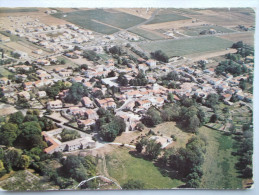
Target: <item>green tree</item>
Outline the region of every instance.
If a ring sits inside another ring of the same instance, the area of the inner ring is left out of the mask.
[[[100,58],[95,51],[91,50],[85,50],[83,53],[83,57],[86,58],[91,61],[96,61],[100,59]]]
[[[144,183],[138,180],[135,180],[131,179],[129,180],[128,181],[128,182],[122,185],[122,188],[128,190],[143,189],[144,189]]]
[[[0,160],[0,174],[5,168],[2,160]]]
[[[73,130],[63,129],[60,135],[61,137],[62,142],[64,142],[76,139],[81,137],[79,133],[78,132]]]
[[[7,124],[2,125],[0,129],[0,143],[7,146],[12,146],[14,141],[16,140],[19,134],[20,133],[17,125],[15,124],[9,123],[5,123]]]
[[[21,111],[18,111],[18,112],[11,114],[8,122],[11,123],[13,123],[19,125],[23,122],[24,118],[24,116]]]
[[[30,163],[30,157],[26,155],[21,155],[21,157],[17,165],[17,167],[21,169],[25,169],[29,167]]]
[[[30,122],[26,122],[22,124],[20,128],[22,131],[18,139],[19,145],[27,149],[30,149],[38,146],[39,147],[43,148],[46,147],[46,143],[43,140],[41,134],[41,128],[38,122],[34,121]]]
[[[145,154],[146,152],[147,157],[151,160],[156,159],[160,153],[161,151],[161,145],[162,147],[161,143],[157,143],[156,141],[152,139],[153,140],[149,140],[147,143],[146,148]]]
[[[82,97],[87,96],[88,96],[88,91],[87,87],[86,87],[81,83],[74,82],[70,88],[69,89],[68,95],[65,97],[65,101],[69,103],[77,104],[81,101]]]
[[[10,148],[6,150],[4,158],[4,162],[10,163],[11,167],[17,167],[19,163],[22,153],[22,150],[14,148]]]
[[[148,126],[155,126],[161,123],[162,121],[162,119],[160,115],[160,114],[161,113],[154,108],[152,107],[148,109],[146,117],[143,119],[143,123],[147,125]]]
[[[218,105],[219,98],[218,94],[214,93],[211,93],[207,96],[206,101],[206,106],[210,107],[214,107],[217,103]]]
[[[161,61],[167,63],[169,61],[169,57],[163,52],[160,50],[158,50],[154,52],[151,52],[151,57],[159,61]]]

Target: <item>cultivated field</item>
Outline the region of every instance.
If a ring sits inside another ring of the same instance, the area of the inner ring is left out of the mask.
[[[243,33],[235,34],[223,35],[219,37],[225,39],[235,42],[242,40],[240,41],[242,41],[246,44],[253,46],[254,46],[254,32],[246,32],[248,33]]]
[[[197,15],[196,18],[204,21],[222,26],[229,26],[246,25],[244,26],[254,25],[255,21],[255,18],[254,13],[246,11],[240,12],[233,9],[227,10],[229,9],[212,9],[206,10],[208,9],[204,10],[200,10],[199,12],[203,14],[201,15]]]
[[[181,56],[193,54],[201,54],[205,52],[211,52],[216,51],[223,50],[232,46],[233,42],[216,37],[210,36],[205,37],[193,38],[185,39],[173,40],[161,41],[146,43],[140,44],[139,46],[143,49],[149,52],[151,52],[155,51],[159,49],[166,53],[169,57],[176,56]]]
[[[11,13],[26,12],[35,12],[39,11],[38,9],[34,8],[0,8],[0,13]]]
[[[154,8],[117,8],[114,10],[118,10],[118,11],[127,13],[133,15],[143,18],[147,19],[150,18],[153,13],[156,9]]]
[[[159,40],[164,39],[163,35],[157,32],[153,32],[149,30],[145,30],[141,28],[132,28],[134,29],[130,29],[129,31],[145,38],[151,40]]]
[[[111,34],[116,32],[119,30],[116,28],[125,29],[134,26],[144,21],[145,21],[145,19],[132,15],[125,13],[119,12],[115,10],[111,11],[99,9],[94,9],[96,10],[90,10],[78,11],[66,13],[61,13],[53,14],[52,16],[63,19],[87,29],[95,31],[100,33],[107,34]]]
[[[217,33],[227,33],[234,32],[233,30],[229,29],[219,26],[214,25],[210,25],[208,26],[204,26],[188,27],[184,28],[183,31],[180,31],[184,34],[191,36],[197,36],[201,34],[199,33],[205,30],[208,30],[213,29],[217,31]]]
[[[166,9],[160,9],[159,14],[170,14],[174,13],[182,15],[195,15],[193,16],[197,15],[201,15],[202,14],[191,9],[186,9],[178,8],[180,9],[176,8],[168,8]]]
[[[157,15],[154,17],[155,18],[146,24],[152,24],[161,23],[173,21],[186,20],[191,18],[187,17],[181,15],[170,13],[172,14],[165,14]]]
[[[111,177],[115,179],[122,185],[130,179],[139,180],[145,184],[144,189],[167,189],[176,188],[184,183],[179,180],[170,178],[162,175],[158,168],[151,162],[138,157],[134,157],[134,151],[130,151],[128,148],[119,146],[108,146],[113,148],[112,151],[105,155],[106,163],[108,173]]]
[[[202,178],[201,188],[218,189],[233,189],[242,188],[242,178],[237,177],[239,176],[235,167],[235,163],[239,161],[237,156],[232,156],[230,152],[234,151],[233,146],[233,139],[231,136],[227,136],[215,130],[210,129],[205,127],[201,127],[199,131],[200,132],[199,136],[205,136],[208,142],[204,159],[204,164],[202,165],[202,169],[204,174]]]

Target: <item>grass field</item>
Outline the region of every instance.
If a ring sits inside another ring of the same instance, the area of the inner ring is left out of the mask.
[[[145,19],[132,15],[129,14],[116,11],[114,12],[109,12],[105,10],[101,9],[97,9],[93,10],[88,10],[78,11],[66,13],[61,13],[53,14],[52,16],[63,19],[80,26],[84,28],[98,32],[104,34],[110,34],[114,33],[118,31],[118,28],[125,29],[136,25],[144,21],[145,21]],[[66,17],[63,16],[66,15]]]
[[[183,16],[176,14],[170,13],[172,14],[165,14],[157,15],[154,17],[155,18],[146,24],[150,24],[163,23],[166,22],[175,21],[182,20],[191,19],[191,18]]]
[[[38,9],[34,8],[21,8],[15,9],[5,8],[1,8],[0,11],[0,13],[11,13],[26,12],[35,12],[40,11]]]
[[[232,156],[230,153],[236,149],[233,149],[233,144],[234,140],[231,136],[227,136],[217,131],[204,127],[199,129],[200,135],[207,137],[208,144],[206,148],[205,159],[204,163],[202,167],[204,175],[203,175],[201,184],[200,188],[221,189],[233,189],[242,188],[242,179],[238,177],[239,175],[234,167],[236,162],[238,161],[238,156]]]
[[[151,40],[159,40],[164,39],[163,37],[158,35],[155,33],[153,33],[149,31],[142,29],[138,28],[134,28],[130,30],[129,31],[143,37],[144,38]]]
[[[212,25],[210,26],[206,26],[192,27],[184,30],[183,33],[184,34],[191,36],[196,36],[200,35],[200,31],[201,32],[204,30],[214,29],[218,32],[216,33],[225,33],[234,32],[233,30],[229,29],[219,26]]]
[[[162,134],[164,136],[171,137],[171,135],[176,135],[174,136],[178,139],[169,146],[173,146],[177,148],[181,147],[185,147],[185,146],[188,141],[192,136],[192,134],[191,133],[187,133],[183,131],[177,127],[175,122],[167,122],[160,124],[156,126],[156,127],[152,129],[154,132],[160,135]]]
[[[145,184],[144,189],[168,189],[175,188],[183,184],[181,181],[167,177],[164,177],[160,172],[157,167],[155,167],[153,163],[140,158],[133,157],[129,152],[129,149],[123,147],[117,146],[111,146],[115,149],[106,156],[107,167],[109,175],[114,178],[122,185],[130,179],[139,180]]]
[[[191,38],[187,39],[171,40],[164,41],[145,43],[139,45],[141,48],[149,52],[152,52],[160,49],[161,50],[166,53],[169,57],[176,56],[181,56],[193,54],[198,54],[206,52],[212,52],[222,50],[232,46],[233,42],[216,37],[212,36],[207,37]]]

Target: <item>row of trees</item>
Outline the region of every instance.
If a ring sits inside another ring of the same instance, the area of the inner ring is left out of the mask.
[[[253,174],[252,162],[253,154],[253,128],[251,123],[249,123],[243,125],[243,131],[242,135],[237,135],[236,138],[236,144],[238,145],[238,149],[236,153],[235,154],[240,156],[238,163],[236,163],[236,166],[239,171],[240,169],[241,174],[243,178],[252,178]]]
[[[218,66],[217,66],[215,70],[216,74],[229,73],[235,76],[238,76],[242,74],[247,73],[248,70],[246,66],[242,64],[236,63],[235,61],[231,60],[224,60],[226,61],[221,61]]]

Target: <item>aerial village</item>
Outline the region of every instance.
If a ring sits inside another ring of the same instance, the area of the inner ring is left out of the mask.
[[[254,61],[254,56],[250,55],[240,58],[238,62],[246,67],[246,72],[237,76],[227,72],[219,74],[216,66],[209,66],[213,60],[202,57],[196,60],[181,56],[173,56],[164,61],[156,57],[155,49],[153,55],[138,45],[139,41],[146,41],[143,37],[125,30],[121,30],[112,34],[105,35],[81,27],[81,26],[64,21],[60,24],[47,25],[39,18],[28,15],[16,16],[6,16],[0,18],[1,30],[1,68],[11,74],[0,77],[1,93],[1,112],[4,117],[19,111],[25,115],[36,110],[39,117],[43,117],[52,125],[41,132],[42,138],[47,144],[43,150],[45,154],[53,154],[57,152],[67,153],[97,149],[111,143],[135,148],[136,142],[113,142],[117,136],[125,136],[130,138],[134,133],[146,129],[150,129],[149,123],[145,121],[150,114],[149,110],[153,109],[162,113],[164,108],[169,104],[179,104],[187,99],[196,99],[205,114],[206,122],[202,123],[209,127],[225,133],[232,133],[231,128],[233,124],[234,111],[222,121],[215,122],[211,118],[216,113],[213,107],[209,107],[206,103],[213,94],[217,94],[217,101],[226,106],[233,106],[237,104],[251,112],[253,99],[252,93],[241,88],[239,84],[250,79],[253,73]],[[151,138],[161,142],[161,148],[165,148],[176,141],[173,136],[158,134]],[[112,136],[108,129],[100,130],[109,119],[108,115],[112,115],[115,125],[124,127]],[[71,139],[64,139],[64,131],[74,131],[78,135]],[[169,29],[163,35],[174,39],[175,30]],[[43,15],[57,14],[56,9],[46,9]],[[231,47],[225,48],[225,55],[229,50],[233,55],[239,49]],[[214,29],[210,29],[205,36],[214,36],[216,33]],[[238,126],[234,132],[242,132],[242,126]]]

